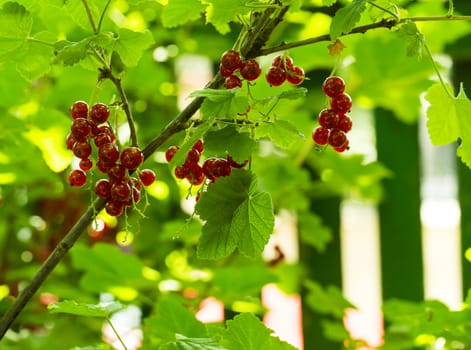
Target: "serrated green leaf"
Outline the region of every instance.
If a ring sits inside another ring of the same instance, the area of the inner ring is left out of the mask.
[[[458,118],[456,108],[456,100],[451,98],[444,89],[441,84],[435,84],[428,89],[425,98],[430,104],[427,110],[427,128],[430,139],[433,145],[444,145],[456,141],[460,135],[460,131],[458,123]],[[452,87],[447,84],[446,88],[452,91]]]
[[[196,211],[205,222],[202,231],[202,235],[198,247],[198,254],[200,258],[209,259],[218,259],[229,255],[238,247],[242,253],[253,257],[260,253],[272,232],[274,221],[273,210],[270,197],[267,193],[259,192],[257,188],[255,175],[245,170],[233,169],[231,176],[220,178],[214,183],[209,186],[207,192],[202,195],[196,206]]]
[[[144,50],[151,46],[154,42],[153,36],[150,31],[146,30],[138,32],[130,30],[125,28],[121,28],[118,32],[118,37],[115,43],[114,49],[119,55],[123,63],[128,67],[132,67],[137,65],[142,55]]]
[[[250,313],[243,313],[226,322],[227,328],[224,334],[221,344],[229,350],[258,350],[262,349],[279,350],[294,350],[295,348],[289,344],[272,335],[273,331],[265,326],[257,317]]]
[[[298,220],[299,224],[299,232],[301,241],[314,247],[321,253],[325,251],[327,245],[332,239],[332,233],[329,227],[323,225],[321,218],[313,213],[305,213],[300,216]]]
[[[49,305],[48,308],[51,313],[63,313],[76,315],[90,317],[98,317],[107,318],[113,313],[122,309],[124,306],[118,302],[112,302],[97,304],[92,304],[80,303],[76,301],[72,300],[68,300],[60,302],[56,302]]]
[[[278,96],[279,99],[286,99],[293,100],[305,97],[307,92],[307,89],[302,87],[298,88],[295,88],[287,90],[281,92]]]
[[[50,46],[36,42],[35,40],[42,40],[47,42],[46,38],[50,40],[50,33],[37,33],[32,39],[25,42],[15,55],[13,60],[16,64],[16,68],[20,75],[29,81],[35,80],[50,71],[53,54],[53,48]]]
[[[330,28],[330,36],[331,40],[334,40],[341,35],[350,32],[354,27],[361,17],[362,12],[365,11],[366,7],[367,0],[353,0],[353,1],[340,9],[336,12],[332,20]]]
[[[146,319],[145,323],[150,336],[166,341],[174,341],[178,339],[178,334],[189,338],[204,338],[208,336],[204,324],[196,319],[193,313],[172,298],[168,297],[160,300],[156,307],[156,315]]]
[[[205,148],[211,155],[215,156],[226,157],[226,155],[230,155],[236,162],[241,163],[248,159],[254,150],[256,149],[257,143],[253,140],[248,132],[240,132],[235,126],[226,126],[224,128],[206,133],[204,140]]]
[[[88,31],[92,30],[92,27],[86,11],[82,0],[68,0],[64,2],[66,10],[70,16],[71,19],[82,28]],[[96,25],[101,14],[101,12],[105,7],[107,0],[95,0],[93,1],[87,2],[90,13],[93,18]]]
[[[308,290],[308,293],[305,299],[308,306],[314,310],[322,314],[329,314],[341,320],[344,317],[346,308],[355,308],[354,305],[344,298],[341,291],[338,287],[331,285],[324,288],[318,283],[310,280],[305,283]]]
[[[0,12],[0,60],[4,54],[5,55],[17,49],[26,42],[26,40],[29,36],[33,23],[33,19],[31,14],[26,8],[19,4],[14,2],[8,2],[2,5]]]
[[[226,90],[230,94],[226,93],[220,94],[215,92],[219,90],[211,90],[211,94],[206,96],[206,98],[202,105],[200,110],[202,114],[205,118],[211,117],[228,118],[233,118],[238,115],[246,112],[248,108],[249,104],[248,98],[244,96],[237,95],[235,91],[230,90]],[[196,95],[192,94],[192,96],[198,96]]]
[[[231,31],[228,24],[233,21],[239,16],[243,16],[247,14],[251,11],[251,7],[246,5],[253,0],[233,0],[229,1],[225,0],[202,0],[202,3],[208,5],[206,9],[206,18],[207,22],[212,24],[221,34],[225,34]]]
[[[425,42],[425,38],[423,34],[419,30],[415,22],[406,22],[399,28],[398,33],[399,37],[405,41],[406,49],[406,55],[410,57],[415,57],[422,58],[422,52],[423,46]]]
[[[205,10],[206,6],[202,4],[200,0],[169,0],[167,5],[164,8],[162,14],[162,22],[165,27],[170,28],[176,27],[196,19],[200,17],[201,13]]]
[[[158,349],[165,350],[227,350],[227,348],[220,346],[218,341],[214,339],[210,338],[184,338],[171,343],[165,344]]]
[[[255,134],[257,139],[266,138],[272,140],[274,144],[284,149],[288,150],[300,144],[304,138],[304,137],[296,128],[291,122],[283,120],[276,120],[272,122],[270,121],[260,123],[256,130]]]

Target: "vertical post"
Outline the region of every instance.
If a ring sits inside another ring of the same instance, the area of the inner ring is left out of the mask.
[[[393,177],[383,182],[385,193],[384,199],[379,205],[381,266],[383,299],[396,298],[418,301],[423,300],[423,271],[420,211],[420,163],[418,139],[418,124],[406,124],[397,119],[391,111],[379,108],[375,111],[378,160],[395,173]]]

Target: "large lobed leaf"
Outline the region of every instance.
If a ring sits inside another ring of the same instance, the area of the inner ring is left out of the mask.
[[[333,41],[342,34],[350,32],[354,27],[361,17],[362,12],[365,11],[366,7],[367,0],[354,0],[344,7],[338,10],[334,16],[330,28],[330,36]]]
[[[231,176],[217,179],[214,183],[209,186],[207,192],[203,194],[196,206],[196,211],[205,222],[198,248],[198,254],[200,258],[211,259],[218,259],[228,256],[237,248],[245,255],[254,257],[261,253],[272,232],[274,224],[274,218],[272,202],[268,193],[259,191],[257,187],[257,179],[254,174],[246,170],[233,170]]]

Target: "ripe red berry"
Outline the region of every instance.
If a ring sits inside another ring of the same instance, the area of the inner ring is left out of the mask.
[[[87,179],[86,173],[81,169],[74,169],[69,173],[68,180],[71,186],[76,187],[80,187],[84,185],[86,183]]]
[[[95,132],[94,135],[95,136],[99,135],[103,133],[108,135],[110,138],[112,143],[113,142],[115,141],[115,136],[112,130],[111,129],[108,125],[102,125],[98,127]]]
[[[140,192],[142,188],[140,181],[135,177],[130,177],[129,179],[132,186],[134,188],[138,189]]]
[[[202,167],[198,164],[194,164],[188,169],[190,169],[190,173],[186,176],[186,179],[193,185],[198,186],[196,185],[200,185],[204,182],[205,176]]]
[[[116,164],[112,166],[107,170],[107,174],[110,181],[115,182],[124,180],[126,176],[126,169],[123,165],[119,164]]]
[[[177,146],[169,146],[165,153],[165,157],[167,162],[169,163],[173,158],[175,154],[179,149],[179,147]]]
[[[261,69],[259,63],[254,59],[249,59],[242,62],[242,65],[240,69],[240,73],[243,78],[249,81],[253,81],[259,77],[261,73]]]
[[[109,169],[117,163],[113,162],[108,162],[102,159],[98,159],[96,165],[99,171],[104,174],[107,174]]]
[[[87,139],[91,132],[91,127],[87,119],[83,118],[76,118],[72,123],[71,128],[71,132],[76,140],[79,141],[84,141]]]
[[[293,66],[287,73],[287,80],[290,84],[295,85],[299,85],[303,82],[305,78],[305,74],[303,69],[302,68],[298,66]]]
[[[335,147],[334,150],[339,153],[341,153],[349,149],[349,140],[347,139],[343,146],[339,147]]]
[[[91,154],[92,152],[92,148],[89,142],[87,141],[79,141],[74,144],[73,151],[74,154],[77,158],[84,159],[88,158]]]
[[[283,68],[285,70],[291,70],[293,66],[293,59],[290,57],[286,55],[279,55],[275,57],[272,63],[272,66],[277,67]]]
[[[87,171],[89,170],[93,167],[93,163],[91,159],[87,158],[84,158],[80,160],[79,165],[80,169],[85,170],[83,171]]]
[[[88,115],[88,104],[84,101],[75,101],[70,108],[70,114],[73,119],[80,118],[84,118],[86,119]]]
[[[150,169],[144,169],[139,172],[138,176],[140,180],[144,186],[149,186],[155,181],[156,177],[155,172]]]
[[[91,107],[90,114],[90,119],[97,124],[101,124],[106,122],[108,120],[110,113],[110,111],[107,105],[102,103],[96,103]]]
[[[144,160],[144,156],[142,151],[137,147],[126,147],[121,153],[120,160],[123,167],[132,171],[136,169],[142,164]]]
[[[266,79],[268,83],[272,86],[279,86],[283,84],[286,80],[287,76],[286,72],[283,68],[276,66],[272,66],[267,70],[266,75]]]
[[[319,112],[318,119],[319,124],[324,127],[328,129],[330,129],[336,126],[338,122],[339,118],[336,112],[335,112],[331,109],[324,109]]]
[[[234,70],[230,68],[225,67],[221,64],[220,63],[219,70],[219,71],[222,76],[227,78],[228,77],[234,74]]]
[[[339,120],[336,126],[336,128],[337,128],[347,133],[351,130],[352,126],[352,122],[351,118],[347,115],[340,115],[339,118]]]
[[[110,194],[112,199],[119,201],[126,201],[130,199],[131,193],[131,188],[130,184],[126,181],[120,181],[111,184]]]
[[[337,113],[340,114],[344,114],[351,110],[352,104],[352,100],[350,96],[346,93],[342,93],[342,94],[337,95],[331,99],[330,105],[333,110]]]
[[[339,148],[343,146],[346,142],[347,141],[347,137],[345,133],[341,130],[339,129],[332,129],[330,132],[328,139],[328,143],[334,148]]]
[[[200,154],[196,149],[192,148],[188,153],[185,161],[185,165],[188,165],[195,164],[199,161],[200,157]]]
[[[105,204],[105,209],[107,213],[111,216],[119,216],[123,213],[124,209],[125,206],[123,202],[111,199]]]
[[[111,184],[109,180],[107,179],[99,179],[95,184],[94,189],[99,198],[107,199],[110,198],[111,194]]]
[[[324,127],[320,126],[319,126],[314,129],[312,134],[312,138],[315,143],[319,145],[325,145],[327,144],[330,131],[330,130]]]
[[[204,145],[202,140],[200,139],[198,139],[196,143],[192,146],[192,148],[197,150],[200,154],[204,151]]]
[[[99,150],[99,158],[107,163],[116,163],[120,156],[118,147],[115,144],[111,143],[107,143],[102,146]]]
[[[343,93],[345,89],[345,84],[344,80],[340,77],[336,76],[332,76],[330,77],[329,77],[323,82],[322,89],[327,96],[332,97],[336,96]]]
[[[95,145],[99,148],[102,148],[105,144],[110,143],[112,143],[112,140],[108,133],[103,132],[101,133],[100,133],[95,136],[94,137],[94,141]]]
[[[241,168],[248,164],[248,160],[245,160],[243,163],[239,163],[235,162],[233,158],[229,155],[226,158],[229,163],[229,165],[233,168]]]
[[[204,174],[209,180],[213,181],[219,177],[224,176],[229,176],[231,172],[231,168],[230,163],[227,159],[221,158],[217,158],[211,157],[206,160],[203,165],[203,170]]]
[[[240,78],[238,76],[234,75],[229,75],[231,76],[226,77],[225,82],[225,87],[226,89],[241,88],[242,86],[242,82]]]
[[[77,141],[72,133],[69,133],[66,138],[66,145],[67,149],[72,150],[74,145]]]
[[[177,166],[174,170],[175,177],[179,179],[184,179],[189,173],[189,169],[185,166],[183,165],[179,165],[181,166]]]
[[[230,70],[233,72],[241,67],[242,61],[240,54],[237,51],[233,50],[226,50],[222,55],[220,61],[221,66],[225,69]]]

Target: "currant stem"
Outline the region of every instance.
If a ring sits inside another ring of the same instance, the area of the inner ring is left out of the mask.
[[[423,45],[432,63],[434,69],[440,82],[440,83],[447,94],[452,100],[456,98],[454,96],[453,94],[449,89],[446,84],[434,59],[432,54],[427,44],[425,42]]]
[[[101,30],[101,28],[104,17],[111,2],[111,0],[108,0],[104,7],[99,19],[97,30],[97,32],[98,34]]]
[[[97,30],[97,28],[94,21],[93,16],[91,12],[90,8],[86,0],[82,0],[83,5],[84,5],[87,16],[91,25],[92,29],[95,34],[98,33]]]
[[[110,317],[106,317],[106,320],[109,325],[119,341],[123,347],[124,350],[128,350],[124,342],[117,331],[109,318]]]

